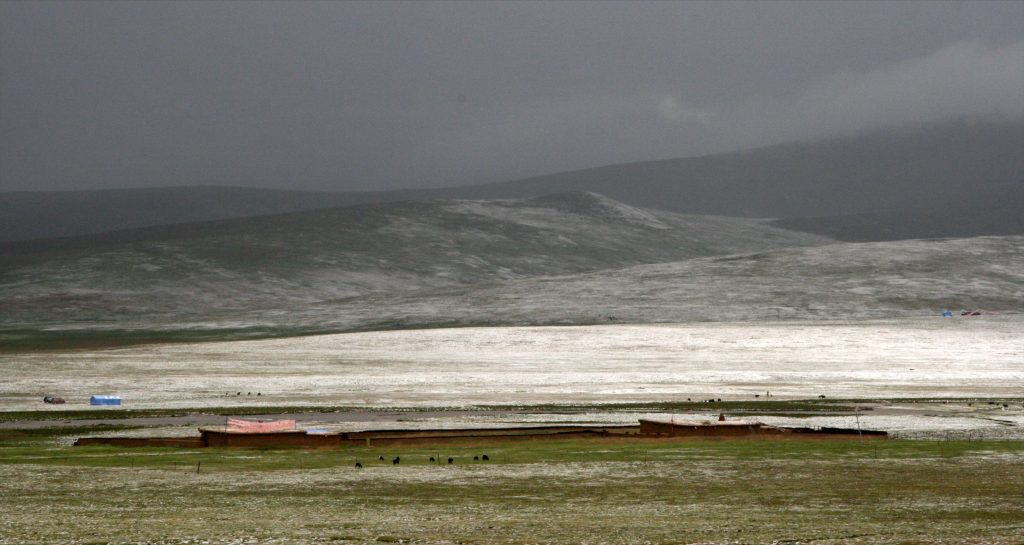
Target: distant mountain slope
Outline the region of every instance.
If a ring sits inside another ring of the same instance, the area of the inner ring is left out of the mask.
[[[16,192],[0,193],[0,242],[81,235],[143,227],[280,213],[345,205],[351,200],[344,194],[211,186],[201,186],[81,191],[40,192]]]
[[[233,314],[260,308],[274,309],[338,298],[352,298],[374,293],[390,295],[423,288],[454,287],[540,276],[561,275],[649,263],[828,242],[832,239],[774,228],[762,220],[690,216],[640,209],[589,193],[571,193],[517,201],[462,201],[380,204],[132,230],[74,238],[0,244],[0,325],[113,324],[129,325],[154,319],[231,322]]]
[[[0,241],[91,233],[144,226],[370,203],[456,199],[531,198],[553,193],[581,191],[598,192],[630,205],[686,213],[743,217],[812,218],[888,213],[887,228],[879,233],[845,220],[827,228],[832,235],[858,240],[886,240],[918,237],[915,217],[941,217],[968,205],[983,210],[1005,204],[1007,196],[1020,196],[1024,183],[1024,120],[1003,123],[953,122],[921,127],[870,132],[819,141],[801,142],[710,156],[613,165],[487,185],[438,189],[339,193],[276,192],[235,188],[172,188],[96,192],[0,194]],[[1024,234],[1015,218],[1024,214],[1018,207],[1017,214],[994,216],[985,224],[947,224],[942,236],[969,236],[989,234]],[[823,228],[802,223],[798,226],[818,233]],[[836,232],[849,224],[852,233]]]
[[[967,237],[990,235],[1011,235],[1024,233],[1024,183],[1000,195],[994,192],[988,196],[994,202],[980,203],[968,198],[959,203],[926,211],[912,210],[900,212],[881,212],[829,217],[780,219],[770,223],[778,227],[830,236],[840,240],[856,242],[932,238]]]
[[[701,157],[623,164],[457,190],[459,196],[482,198],[532,196],[541,191],[594,191],[630,204],[687,213],[753,217],[802,218],[881,212],[951,210],[966,202],[979,206],[997,205],[1008,192],[1018,194],[1024,182],[1024,119],[1009,123],[944,123],[916,129],[895,129],[871,132],[820,141],[799,142],[745,151]]]

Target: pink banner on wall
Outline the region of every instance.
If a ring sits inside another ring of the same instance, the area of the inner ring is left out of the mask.
[[[285,431],[294,430],[296,425],[296,420],[280,420],[264,422],[256,421],[251,421],[234,418],[228,418],[227,425],[229,431],[252,432],[262,432]]]

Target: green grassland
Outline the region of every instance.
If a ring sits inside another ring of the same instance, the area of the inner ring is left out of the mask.
[[[613,439],[485,444],[474,446],[351,448],[316,450],[280,449],[131,449],[56,446],[56,430],[0,439],[0,543],[482,543],[989,543],[1024,544],[1024,441],[888,441],[668,440],[646,441]],[[487,453],[490,461],[472,460]]]

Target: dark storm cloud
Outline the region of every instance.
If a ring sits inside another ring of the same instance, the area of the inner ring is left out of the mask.
[[[701,154],[870,127],[966,116],[1024,116],[1024,3],[471,3],[171,3],[0,3],[0,190],[204,184],[208,183],[324,189],[366,189],[484,182],[617,162]]]

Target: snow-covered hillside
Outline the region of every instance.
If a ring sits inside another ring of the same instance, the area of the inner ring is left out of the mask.
[[[375,291],[361,296],[311,302],[288,300],[261,308],[222,309],[188,313],[146,314],[134,308],[101,320],[10,324],[0,334],[9,340],[51,335],[99,335],[161,339],[240,338],[361,330],[493,325],[538,325],[831,319],[850,320],[937,316],[945,309],[982,308],[988,313],[1015,314],[1024,312],[1024,237],[983,237],[970,239],[929,240],[858,244],[846,243],[715,256],[575,274],[488,281],[412,290]],[[188,292],[194,303],[202,295],[215,298],[219,292],[205,293],[197,287]],[[475,208],[479,203],[460,203],[456,207]],[[18,304],[18,291],[8,291]]]
[[[462,294],[472,286],[611,269],[692,258],[828,243],[831,239],[772,227],[762,220],[685,215],[638,209],[592,193],[570,193],[529,200],[463,201],[382,204],[134,230],[93,236],[0,245],[0,327],[145,327],[156,321],[168,327],[245,322],[252,316],[308,327],[303,309],[323,301],[344,300],[360,306],[363,297],[375,295],[379,301],[412,297],[422,289],[449,289]],[[353,317],[353,323],[376,321],[371,310]]]
[[[538,278],[481,286],[362,297],[294,308],[287,314],[252,313],[243,320],[272,327],[318,324],[324,330],[465,325],[518,325],[776,320],[781,319],[859,319],[938,315],[945,309],[981,308],[994,313],[1024,313],[1024,237],[984,237],[968,239],[908,241],[858,244],[848,243],[694,259],[576,275]]]

